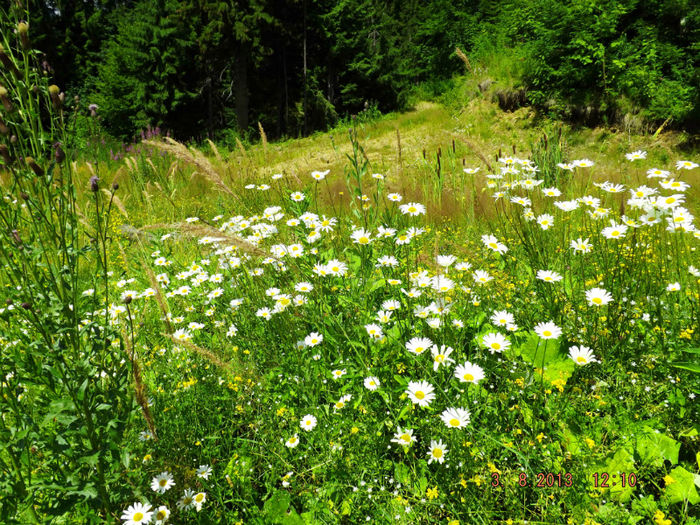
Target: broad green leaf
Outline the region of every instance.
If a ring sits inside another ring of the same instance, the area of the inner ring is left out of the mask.
[[[662,465],[664,460],[668,460],[674,465],[678,463],[678,458],[680,447],[680,443],[669,437],[659,433],[648,433],[640,436],[637,441],[636,450],[642,462],[658,467]]]
[[[695,487],[695,476],[682,467],[678,466],[669,473],[671,480],[667,480],[665,491],[666,496],[669,498],[670,503],[677,503],[686,500],[691,504],[694,505],[700,502],[700,498]]]
[[[676,368],[688,370],[695,373],[700,373],[700,364],[691,362],[675,362],[670,365]]]

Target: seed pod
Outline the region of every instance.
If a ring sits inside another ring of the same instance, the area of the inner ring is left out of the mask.
[[[49,86],[48,91],[54,107],[55,109],[59,109],[61,106],[60,89],[56,84]]]
[[[23,244],[22,243],[22,241],[19,235],[19,234],[18,230],[12,230],[12,235],[15,242],[19,245]]]
[[[55,159],[58,164],[62,164],[65,159],[65,154],[61,147],[61,144],[57,141],[54,145],[54,155]]]
[[[116,182],[115,181],[112,185],[113,192],[114,191],[115,191],[119,189],[119,184]]]
[[[11,156],[10,158],[9,150],[5,144],[0,144],[0,155],[4,161],[6,165],[10,165],[11,161]]]
[[[29,196],[28,194],[23,192],[22,194],[21,192],[21,198],[26,201],[28,201],[30,197]]]
[[[10,114],[13,110],[13,107],[9,97],[9,94],[7,90],[4,86],[0,85],[0,98],[4,107],[6,112]]]
[[[21,305],[22,308],[26,310],[29,310],[31,308],[31,304],[28,302],[23,302]]]
[[[19,34],[22,45],[25,50],[30,49],[31,45],[30,44],[28,33],[29,27],[26,22],[20,22],[17,27],[18,34]]]
[[[5,135],[9,134],[9,129],[1,117],[0,118],[0,133],[3,135]]]
[[[42,176],[44,175],[44,171],[36,162],[32,157],[26,157],[25,160],[26,163],[32,170],[37,176]]]
[[[18,76],[19,72],[16,66],[10,57],[5,51],[1,43],[0,45],[0,61],[3,65],[5,69],[9,70],[13,75]]]
[[[131,295],[129,295],[124,298],[124,302],[127,306],[128,305],[132,302],[133,299]]]

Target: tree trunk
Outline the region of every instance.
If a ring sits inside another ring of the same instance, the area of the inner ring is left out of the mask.
[[[235,56],[235,99],[237,120],[239,131],[244,132],[248,129],[249,119],[249,95],[247,69],[248,55],[249,51],[248,46],[241,46]]]

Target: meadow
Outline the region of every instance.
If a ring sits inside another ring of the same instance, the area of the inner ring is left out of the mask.
[[[0,307],[0,520],[4,523],[404,523],[694,524],[700,499],[700,448],[698,441],[700,262],[698,255],[698,154],[687,134],[663,131],[641,135],[628,130],[576,129],[522,108],[506,114],[468,79],[449,101],[419,102],[412,111],[384,116],[360,114],[327,133],[271,144],[260,126],[260,142],[227,149],[210,142],[189,146],[152,132],[116,156],[93,118],[87,145],[74,145],[75,122],[97,109],[67,97],[32,65],[33,49],[9,44],[3,32],[0,240],[2,303]]]

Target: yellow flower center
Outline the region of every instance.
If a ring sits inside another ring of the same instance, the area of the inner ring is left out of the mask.
[[[406,442],[410,442],[411,440],[411,438],[409,434],[405,433],[399,438],[403,441]]]
[[[463,376],[466,381],[472,381],[474,380],[474,376],[472,374],[468,373],[467,373]]]
[[[592,302],[596,304],[602,304],[602,298],[598,297],[596,297],[592,299]]]
[[[162,479],[159,481],[159,485],[162,487],[166,486],[167,484],[167,479]]]
[[[441,363],[444,361],[445,357],[444,355],[440,354],[436,356],[435,359],[436,362]]]
[[[166,516],[166,512],[162,510],[161,510],[157,512],[156,516],[156,520],[164,520]]]
[[[455,427],[459,426],[460,425],[460,421],[458,419],[454,418],[452,418],[449,422],[450,426]]]
[[[204,494],[200,493],[195,496],[195,501],[199,503],[199,502],[203,501],[204,497]]]
[[[586,358],[582,356],[578,356],[577,358],[577,362],[581,363],[585,363],[587,362]]]
[[[552,332],[548,330],[544,330],[546,331],[543,331],[543,335],[546,337],[550,337],[552,334]]]
[[[370,241],[369,240],[368,238],[363,236],[363,237],[360,238],[359,241],[360,244],[366,244]]]
[[[136,512],[133,517],[133,521],[141,521],[144,517],[144,515],[140,512]]]
[[[422,399],[421,400],[425,398],[425,396],[424,392],[420,391],[418,391],[415,393],[415,397],[418,399]]]
[[[499,350],[501,347],[501,345],[499,343],[495,342],[490,346],[495,350]]]
[[[433,457],[437,458],[441,458],[443,456],[443,452],[442,449],[438,448],[434,448],[432,452]]]

